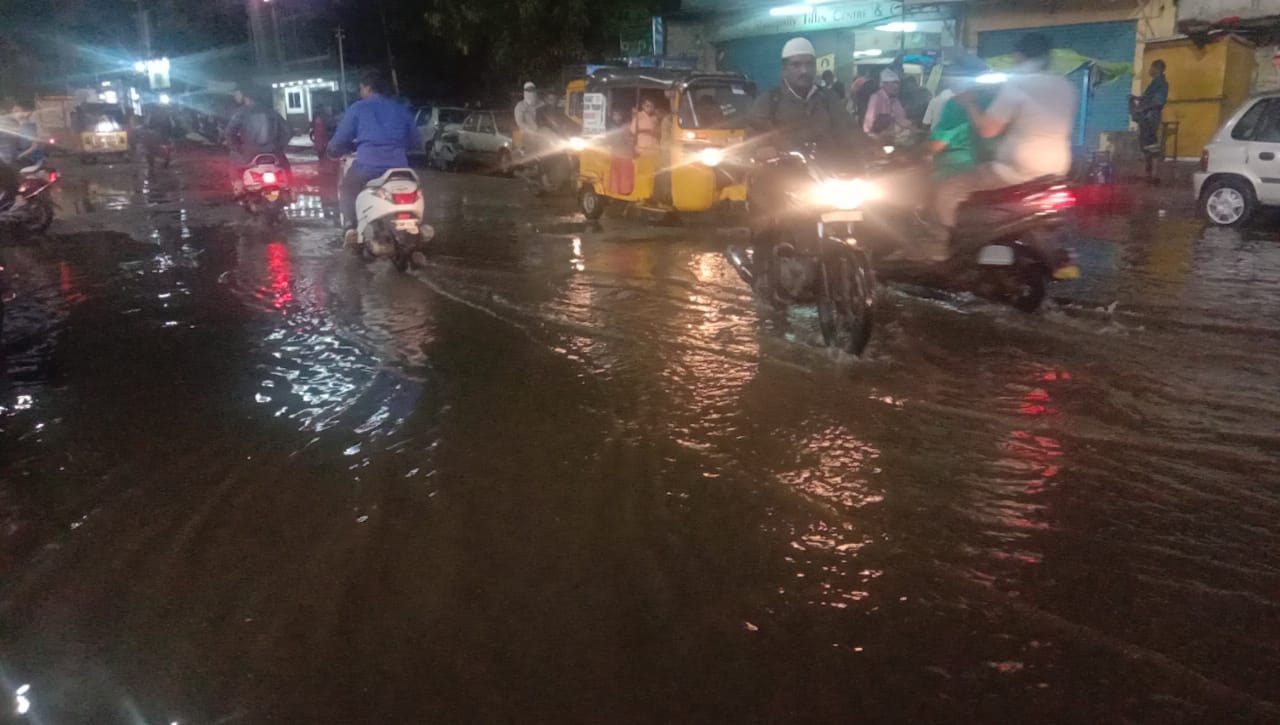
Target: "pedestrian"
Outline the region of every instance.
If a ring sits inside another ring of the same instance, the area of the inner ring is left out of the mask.
[[[311,138],[318,157],[323,160],[329,139],[329,134],[331,126],[330,113],[327,106],[321,105],[313,116],[311,130]]]
[[[839,81],[835,74],[832,70],[825,70],[822,75],[822,87],[829,90],[838,98],[843,101],[845,97],[845,88]]]
[[[1131,98],[1131,103],[1133,120],[1138,124],[1140,145],[1146,158],[1146,174],[1149,182],[1152,178],[1154,157],[1163,155],[1163,147],[1159,137],[1163,111],[1168,98],[1169,88],[1165,73],[1166,65],[1163,60],[1157,59],[1151,63],[1149,70],[1151,80],[1141,96]]]
[[[631,122],[631,130],[636,156],[651,152],[656,152],[660,145],[660,120],[654,100],[650,97],[645,97],[642,101],[639,108],[635,110]]]

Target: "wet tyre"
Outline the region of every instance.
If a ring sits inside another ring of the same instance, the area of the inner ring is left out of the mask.
[[[1200,203],[1201,211],[1213,224],[1226,227],[1239,227],[1247,223],[1257,209],[1258,203],[1250,183],[1243,179],[1229,177],[1212,180],[1202,192]]]
[[[603,216],[606,206],[606,199],[596,192],[593,186],[587,185],[582,188],[579,197],[579,206],[585,217],[590,220],[598,220]]]
[[[866,257],[858,252],[851,250],[827,258],[821,263],[822,280],[826,293],[818,304],[819,323],[825,345],[838,348],[853,355],[861,355],[869,342],[874,322],[874,274]]]
[[[1047,296],[1052,277],[1049,269],[1043,261],[1025,250],[1017,249],[1012,276],[1009,303],[1020,312],[1031,313],[1039,309]]]
[[[52,205],[41,197],[37,197],[33,204],[32,215],[25,228],[30,234],[43,234],[51,225],[54,219],[54,211]]]

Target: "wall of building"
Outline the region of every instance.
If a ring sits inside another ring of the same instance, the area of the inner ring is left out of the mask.
[[[1144,69],[1142,56],[1144,43],[1149,40],[1174,35],[1178,9],[1173,0],[1141,0],[1121,2],[1103,2],[1084,0],[1071,0],[1062,3],[1057,10],[1024,9],[1023,4],[991,3],[976,2],[969,11],[964,29],[965,47],[977,48],[978,34],[984,31],[1093,23],[1126,20],[1136,21],[1136,41],[1133,60],[1135,69]],[[1135,73],[1133,93],[1140,93],[1146,73]]]
[[[665,56],[679,58],[694,57],[698,59],[698,68],[702,70],[715,70],[715,48],[708,39],[702,21],[666,20],[666,41]]]
[[[1256,18],[1277,14],[1277,3],[1273,0],[1180,0],[1178,7],[1179,19],[1213,22],[1226,17]]]

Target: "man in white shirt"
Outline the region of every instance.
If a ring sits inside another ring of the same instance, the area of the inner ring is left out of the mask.
[[[987,110],[983,111],[971,94],[959,94],[956,100],[965,106],[975,131],[983,138],[999,138],[995,160],[944,181],[936,191],[934,208],[935,220],[948,230],[955,227],[958,206],[974,192],[1017,185],[1044,176],[1068,174],[1071,164],[1071,136],[1077,109],[1077,93],[1067,79],[1047,71],[1051,42],[1043,35],[1033,32],[1020,39],[1017,48],[1018,66]]]

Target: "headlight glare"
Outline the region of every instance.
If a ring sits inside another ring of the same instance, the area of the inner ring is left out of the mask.
[[[817,184],[812,190],[811,201],[817,206],[842,210],[850,210],[859,208],[868,201],[879,199],[882,194],[880,187],[874,183],[859,179],[828,179]]]
[[[710,167],[718,166],[724,160],[724,153],[722,149],[718,148],[706,148],[698,153],[698,160],[703,164]]]

